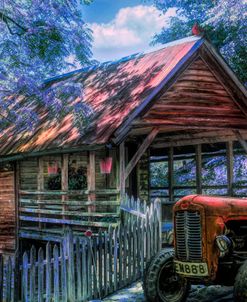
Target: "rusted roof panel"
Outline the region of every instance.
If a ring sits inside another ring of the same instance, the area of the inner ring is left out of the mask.
[[[21,133],[18,128],[13,125],[0,133],[0,156],[14,154],[22,152],[36,152],[53,149],[68,148],[82,145],[98,145],[107,143],[116,129],[119,127],[132,111],[138,107],[152,92],[173,70],[192,49],[195,44],[199,42],[200,38],[192,37],[168,44],[163,48],[159,50],[109,64],[103,64],[95,68],[91,68],[55,78],[49,81],[47,85],[60,85],[71,81],[75,82],[82,83],[84,88],[84,100],[78,98],[69,101],[75,104],[79,102],[84,102],[93,109],[94,115],[89,128],[84,131],[79,131],[74,122],[74,117],[72,113],[68,113],[60,123],[49,117],[47,112],[42,108],[35,108],[40,118],[40,122],[34,132],[22,131]],[[27,106],[34,106],[32,103]]]

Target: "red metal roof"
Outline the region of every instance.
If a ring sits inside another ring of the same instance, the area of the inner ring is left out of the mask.
[[[167,44],[162,49],[125,60],[101,65],[97,68],[86,71],[80,71],[51,80],[48,85],[55,85],[59,82],[61,84],[70,81],[83,83],[84,91],[84,100],[78,98],[71,101],[75,103],[83,101],[92,108],[94,115],[89,128],[83,132],[78,130],[74,123],[74,117],[72,113],[68,113],[59,124],[55,119],[48,118],[47,112],[42,109],[37,109],[40,117],[40,121],[38,126],[33,133],[26,131],[19,133],[14,124],[0,133],[0,155],[5,155],[14,154],[22,152],[35,152],[46,150],[61,148],[70,148],[82,145],[95,145],[107,143],[116,129],[122,124],[133,110],[137,108],[152,92],[174,69],[185,57],[189,52],[193,51],[195,45],[203,39],[196,37],[192,37]]]

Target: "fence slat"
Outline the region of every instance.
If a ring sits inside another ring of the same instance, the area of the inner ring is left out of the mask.
[[[123,285],[127,284],[126,283],[127,277],[127,246],[128,242],[127,237],[128,236],[127,233],[127,227],[124,227],[123,236],[123,262],[122,260],[123,264]]]
[[[28,296],[28,256],[26,251],[23,255],[22,268],[22,300],[23,302],[27,302],[29,301]]]
[[[101,301],[102,293],[103,275],[103,248],[102,233],[100,230],[98,240],[98,251],[99,255],[98,260],[98,273],[99,289],[98,287],[99,294],[99,298]]]
[[[40,248],[38,252],[38,302],[43,302],[44,296],[44,253],[42,248]]]
[[[97,275],[98,271],[97,264],[98,260],[97,262],[97,243],[96,239],[98,238],[91,238],[92,246],[92,250],[93,272],[93,295],[94,299],[97,299],[98,297],[98,280]]]
[[[67,241],[68,261],[68,301],[71,302],[75,301],[75,276],[74,257],[74,248],[73,235],[71,230],[70,229],[67,233],[66,239]]]
[[[92,299],[93,298],[92,283],[92,244],[90,239],[88,239],[87,242],[87,264],[88,273],[87,271],[88,279],[88,299]]]
[[[86,249],[87,247],[86,242],[87,241],[83,240],[82,245],[82,293],[83,291],[82,300],[85,301],[87,299],[88,295],[88,286],[87,263],[87,256]]]
[[[110,225],[108,233],[109,231],[109,293],[112,293],[113,291],[113,278],[112,280],[113,274],[112,264],[113,256],[113,249],[112,251],[113,247],[112,245],[113,237],[113,230],[111,226]]]
[[[67,287],[67,274],[66,251],[65,241],[61,244],[60,248],[61,264],[61,283],[62,289],[61,287],[62,298],[62,302],[66,302],[68,301],[68,297],[67,292],[68,294]]]
[[[108,285],[109,280],[108,276],[109,268],[109,264],[108,257],[109,253],[108,246],[109,248],[108,241],[108,235],[106,231],[104,233],[104,295],[105,297],[108,293]]]
[[[0,302],[4,301],[3,300],[3,288],[4,274],[3,276],[4,270],[4,264],[3,257],[0,253]]]
[[[132,234],[133,236],[131,221],[129,218],[127,227],[128,231],[128,282],[131,282],[132,278],[131,268],[132,262]]]
[[[7,261],[6,274],[6,302],[11,302],[11,294],[12,290],[11,292],[12,275],[12,260],[10,256],[9,256]]]
[[[137,223],[135,219],[133,226],[133,281],[135,281],[137,277],[136,274],[137,276],[136,264],[137,266],[137,239],[138,235],[136,233]]]
[[[79,302],[82,296],[82,283],[81,279],[82,277],[82,273],[81,268],[82,270],[81,264],[80,247],[80,241],[78,237],[76,239],[76,267],[75,265],[77,280],[77,284],[76,289],[77,299]]]
[[[53,281],[54,287],[54,302],[59,302],[60,289],[59,286],[59,275],[60,277],[59,270],[59,252],[58,247],[56,244],[53,249],[53,256],[54,262],[53,269],[53,273],[54,283]]]
[[[116,291],[118,287],[118,264],[117,266],[118,260],[118,239],[117,241],[118,235],[118,227],[114,229],[113,237],[114,241],[114,291]]]
[[[51,302],[51,247],[50,243],[47,243],[46,248],[46,302]]]
[[[35,263],[36,261],[36,250],[34,246],[32,246],[30,253],[30,301],[34,301],[35,299],[35,295],[36,273]]]
[[[122,226],[120,226],[119,231],[118,243],[119,245],[118,251],[119,265],[119,269],[118,286],[121,287],[122,285],[122,278],[123,266],[122,268],[123,262],[123,245],[122,247],[123,230]]]

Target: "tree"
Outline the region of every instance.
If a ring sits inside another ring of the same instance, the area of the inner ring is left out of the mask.
[[[247,42],[246,38],[247,18],[247,0],[206,0],[202,1],[196,0],[155,0],[155,6],[164,13],[170,8],[173,7],[177,7],[177,13],[176,17],[171,17],[169,27],[163,28],[161,32],[156,34],[152,43],[164,43],[187,36],[191,35],[191,29],[196,22],[202,27],[203,27],[206,37],[218,48],[222,55],[238,76],[243,83],[247,84],[247,59]]]
[[[75,64],[86,65],[90,65],[92,34],[82,19],[82,4],[90,4],[90,0],[6,0],[1,2],[0,7],[0,58],[1,62],[0,71],[0,102],[1,126],[6,126],[6,123],[20,123],[20,130],[24,127],[28,127],[29,130],[35,127],[37,120],[37,116],[31,104],[34,102],[41,102],[44,106],[48,107],[52,114],[60,115],[62,111],[66,109],[63,103],[67,95],[75,94],[82,96],[82,88],[78,85],[68,84],[58,88],[43,89],[42,84],[46,78],[54,76],[62,72]],[[20,106],[16,99],[22,96],[31,101],[25,106]]]

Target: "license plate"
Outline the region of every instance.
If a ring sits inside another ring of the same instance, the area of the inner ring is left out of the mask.
[[[198,263],[184,262],[174,260],[175,271],[179,274],[180,274],[188,276],[194,276],[198,277],[203,276],[208,276],[208,270],[207,263]]]

